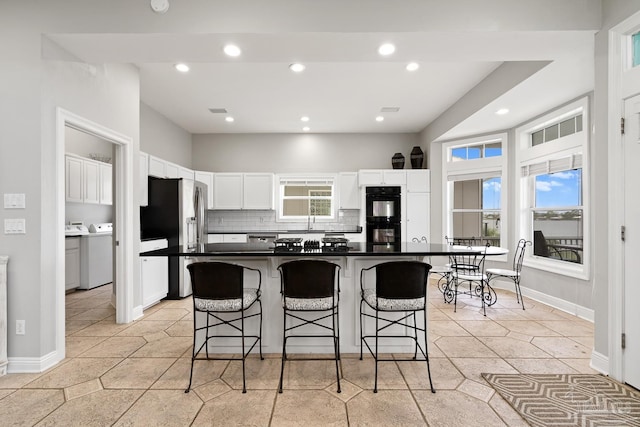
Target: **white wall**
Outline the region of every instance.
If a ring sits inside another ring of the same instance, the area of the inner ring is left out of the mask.
[[[192,168],[191,134],[180,127],[144,103],[140,103],[140,150],[147,153],[188,168]]]
[[[419,144],[418,134],[202,134],[193,136],[193,169],[216,172],[270,172],[283,173],[306,172],[330,172],[353,171],[361,169],[391,169],[391,158],[395,152],[401,152],[405,157],[405,168],[410,168],[410,153],[413,146]]]

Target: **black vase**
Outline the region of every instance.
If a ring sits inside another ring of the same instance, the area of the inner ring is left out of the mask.
[[[414,146],[410,154],[410,159],[412,167],[412,169],[421,169],[424,157],[424,153],[423,152],[419,146]]]
[[[404,168],[405,158],[401,153],[395,153],[392,158],[392,168],[395,169],[402,169]]]

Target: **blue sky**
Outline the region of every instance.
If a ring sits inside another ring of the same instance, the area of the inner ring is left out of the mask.
[[[567,207],[572,206],[581,205],[581,169],[577,169],[542,175],[535,176],[536,195],[536,207],[541,208]],[[483,199],[482,203],[484,209],[500,209],[500,202],[501,182],[500,178],[483,179]],[[481,158],[482,150],[483,146],[479,145],[474,147],[462,147],[452,149],[452,155],[456,158],[469,160]],[[502,154],[500,148],[485,148],[484,157],[490,157],[499,156]]]
[[[581,205],[581,169],[565,171],[549,174],[536,176],[536,207],[548,208],[564,206],[570,206]]]

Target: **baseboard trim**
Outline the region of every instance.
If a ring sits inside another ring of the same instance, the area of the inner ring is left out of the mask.
[[[588,321],[594,323],[595,315],[593,310],[565,300],[552,296],[543,293],[529,288],[521,287],[522,293],[523,295],[529,298],[574,315]],[[497,280],[491,282],[493,288],[514,292],[514,287],[513,282]]]
[[[58,356],[58,352],[54,351],[40,358],[36,357],[8,357],[8,366],[7,373],[38,373],[43,372],[59,363],[61,359]]]
[[[604,375],[609,375],[609,358],[606,356],[596,351],[592,351],[592,353],[590,365],[591,367]]]
[[[143,306],[142,305],[134,307],[132,312],[133,320],[136,320],[142,317],[143,317]]]

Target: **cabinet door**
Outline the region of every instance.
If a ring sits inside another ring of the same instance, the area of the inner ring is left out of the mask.
[[[190,169],[183,167],[179,167],[178,174],[179,178],[194,180],[194,171]]]
[[[406,220],[407,218],[406,229],[407,235],[405,240],[409,242],[416,238],[420,240],[424,237],[430,242],[430,193],[422,192],[420,193],[406,193]]]
[[[111,205],[112,203],[112,166],[109,164],[99,164],[100,172],[100,204]]]
[[[66,156],[65,161],[65,176],[66,198],[66,202],[72,202],[83,203],[83,161],[78,158]]]
[[[424,169],[419,169],[417,170],[407,170],[406,172],[407,188],[406,186],[408,192],[430,192],[430,170]]]
[[[149,158],[148,171],[148,175],[159,178],[166,178],[166,162],[159,158],[150,155]]]
[[[79,238],[65,238],[65,290],[76,289],[80,284],[80,259]]]
[[[147,153],[140,152],[139,177],[139,183],[140,187],[139,196],[139,202],[140,206],[148,206],[148,187],[149,157]]]
[[[214,185],[213,180],[214,182],[214,176],[212,172],[195,171],[194,176],[195,181],[201,182],[207,185],[207,209],[213,209],[213,204],[214,200],[213,199]]]
[[[269,173],[250,173],[244,174],[243,181],[243,209],[268,210],[273,209],[273,187],[274,175]]]
[[[143,295],[143,307],[146,307],[159,301],[167,296],[168,292],[168,259],[165,257],[140,257],[140,270]]]
[[[406,171],[402,170],[383,170],[383,183],[386,185],[402,185],[406,184]]]
[[[86,160],[83,162],[84,166],[84,202],[89,203],[96,204],[100,202],[100,168],[98,162],[95,162]]]
[[[355,172],[344,172],[339,174],[339,201],[340,199],[339,208],[342,209],[360,209],[360,193],[358,185],[358,174]]]
[[[214,176],[214,181],[213,208],[216,209],[225,210],[242,209],[243,197],[243,175],[240,173],[216,173]]]
[[[169,162],[165,162],[165,169],[166,177],[169,178],[179,178],[180,176],[179,171],[180,167],[177,165]]]
[[[360,170],[358,174],[359,186],[376,185],[381,185],[383,182],[383,174],[382,170]]]

